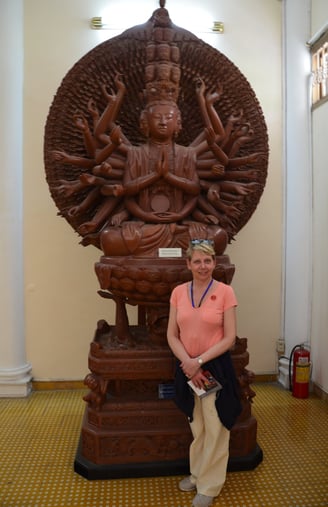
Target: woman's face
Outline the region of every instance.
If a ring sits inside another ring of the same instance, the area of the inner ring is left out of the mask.
[[[187,266],[191,271],[194,279],[200,281],[205,281],[211,278],[213,271],[215,267],[215,261],[212,256],[204,253],[200,251],[194,251],[190,260],[187,260]]]

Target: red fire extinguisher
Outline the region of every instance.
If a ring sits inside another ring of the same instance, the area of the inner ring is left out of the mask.
[[[310,357],[310,352],[302,344],[294,347],[291,354],[291,358],[293,359],[293,365],[292,388],[292,396],[299,398],[307,398],[309,394],[310,370],[311,366]]]

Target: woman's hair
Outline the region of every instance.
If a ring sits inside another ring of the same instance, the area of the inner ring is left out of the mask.
[[[189,246],[186,252],[188,259],[191,259],[192,255],[195,251],[199,251],[207,255],[209,255],[215,258],[215,254],[214,243],[212,240],[204,239],[194,239],[190,241]]]

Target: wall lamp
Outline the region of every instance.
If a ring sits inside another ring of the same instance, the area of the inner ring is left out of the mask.
[[[102,17],[93,17],[90,21],[90,26],[92,29],[99,30],[105,30],[118,29],[118,27],[115,27],[106,23],[104,23]],[[201,28],[200,31],[203,32],[211,32],[219,34],[223,34],[224,32],[224,23],[219,21],[214,21],[212,27],[208,29],[205,29]]]

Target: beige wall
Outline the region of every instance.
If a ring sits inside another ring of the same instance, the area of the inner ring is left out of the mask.
[[[63,219],[58,217],[47,187],[43,163],[43,134],[49,107],[63,77],[84,54],[114,32],[98,32],[88,28],[90,17],[101,15],[103,7],[116,7],[123,16],[127,9],[126,1],[76,0],[24,0],[25,20],[24,149],[24,246],[26,301],[26,335],[27,357],[32,366],[34,379],[82,379],[87,372],[87,357],[97,320],[104,318],[113,324],[113,306],[97,295],[98,283],[92,267],[101,254],[96,248],[80,246],[78,236]],[[250,368],[257,373],[270,373],[276,370],[276,342],[280,334],[282,206],[282,110],[281,85],[281,3],[277,0],[230,0],[203,0],[202,7],[213,14],[213,20],[225,21],[225,35],[204,35],[207,41],[219,49],[239,67],[251,84],[262,106],[268,127],[270,144],[270,163],[267,184],[259,205],[253,216],[228,249],[231,260],[237,266],[233,284],[239,301],[238,316],[238,334],[249,338]],[[149,0],[137,5],[146,5],[144,21],[148,19],[159,2]],[[187,4],[182,0],[167,0],[166,5],[175,23],[173,9]],[[197,0],[189,0],[188,10],[200,5]],[[132,307],[131,317],[133,323],[134,311]]]

